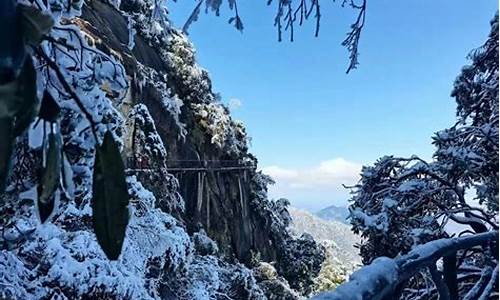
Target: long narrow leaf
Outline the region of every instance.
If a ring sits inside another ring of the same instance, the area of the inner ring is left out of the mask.
[[[35,70],[31,56],[27,56],[22,71],[18,79],[18,91],[17,89],[18,99],[22,100],[18,103],[19,109],[16,115],[14,127],[14,135],[19,136],[26,130],[37,115],[40,107],[40,102],[37,96],[36,70]]]
[[[41,221],[44,222],[51,214],[54,208],[54,193],[59,186],[61,170],[61,144],[60,135],[51,132],[48,136],[48,146],[46,156],[45,165],[41,173],[40,181],[38,187],[38,207]]]
[[[0,118],[0,179],[0,194],[3,193],[8,176],[11,163],[12,146],[13,142],[12,129],[12,119],[8,118]]]
[[[98,241],[106,256],[111,260],[117,260],[121,252],[129,217],[128,207],[129,199],[127,186],[125,178],[125,169],[118,146],[110,131],[105,134],[102,145],[96,147],[96,153],[93,178],[93,197],[92,202],[94,230]]]

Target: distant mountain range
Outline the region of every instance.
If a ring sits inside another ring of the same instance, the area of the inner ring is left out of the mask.
[[[348,218],[349,212],[347,207],[341,207],[333,205],[325,208],[321,210],[314,214],[316,215],[322,219],[329,221],[335,221],[340,222],[345,224],[349,224],[350,223],[346,220],[347,216]]]
[[[317,241],[322,243],[326,248],[330,258],[336,261],[339,266],[348,270],[353,270],[361,263],[358,251],[353,245],[359,242],[359,237],[352,232],[349,226],[344,223],[334,220],[329,221],[321,218],[308,212],[291,207],[289,207],[289,211],[292,217],[292,223],[291,230],[293,235],[300,235],[303,233],[310,233]]]

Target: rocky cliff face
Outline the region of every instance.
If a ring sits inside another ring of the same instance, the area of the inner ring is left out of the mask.
[[[208,73],[196,64],[192,45],[181,33],[172,28],[168,28],[168,40],[153,40],[141,34],[141,26],[137,25],[139,33],[134,36],[134,46],[131,51],[127,46],[129,42],[128,20],[122,13],[141,15],[140,1],[122,1],[120,6],[121,12],[114,7],[99,1],[91,1],[83,7],[82,19],[76,22],[82,23],[83,30],[96,40],[101,39],[97,46],[106,53],[118,53],[126,61],[124,65],[131,82],[129,105],[143,104],[144,109],[148,111],[166,151],[164,161],[158,165],[158,157],[143,158],[149,162],[138,167],[157,169],[164,167],[179,168],[215,168],[215,171],[176,171],[172,173],[178,181],[180,194],[185,204],[184,212],[170,211],[184,220],[190,233],[195,232],[201,227],[220,244],[222,253],[229,257],[233,256],[240,261],[249,263],[251,259],[251,252],[258,253],[266,260],[275,260],[277,256],[273,244],[273,239],[268,233],[255,229],[267,226],[265,217],[256,215],[251,206],[252,200],[259,201],[260,199],[251,199],[250,184],[256,173],[254,169],[231,170],[217,170],[222,166],[256,166],[257,160],[247,152],[247,137],[243,125],[231,119],[229,112],[218,100],[218,95],[212,91]],[[136,141],[132,141],[126,151],[132,161],[144,153]],[[162,177],[146,180],[149,188],[154,189],[151,185]],[[133,135],[133,127],[127,131]]]
[[[39,151],[33,141],[37,135],[36,127],[17,145],[16,161],[29,161],[16,169],[10,179],[9,192],[1,196],[5,203],[0,212],[3,218],[1,225],[9,234],[1,240],[4,246],[0,255],[0,296],[24,299],[35,298],[172,299],[293,299],[310,293],[314,276],[318,273],[324,257],[324,249],[308,237],[293,238],[287,230],[290,220],[285,203],[267,200],[267,186],[272,180],[256,171],[257,159],[248,152],[246,131],[242,124],[233,120],[212,89],[208,73],[196,64],[194,49],[184,35],[170,26],[162,3],[153,0],[83,1],[52,0],[48,4],[38,3],[41,9],[49,12],[55,17],[57,26],[51,33],[52,39],[72,45],[71,51],[63,52],[53,43],[44,42],[42,49],[50,54],[99,120],[120,139],[128,169],[127,181],[131,198],[131,217],[121,257],[118,262],[108,262],[97,245],[91,229],[90,190],[93,151],[82,114],[63,93],[59,92],[58,101],[64,109],[60,125],[68,154],[64,163],[73,186],[71,193],[61,193],[57,211],[45,225],[36,220],[33,191],[37,184],[36,176],[27,176],[36,164]],[[48,72],[39,75],[54,95],[58,94],[57,85]],[[37,65],[43,71],[43,61],[38,58]],[[82,65],[78,69],[73,66],[73,59]]]

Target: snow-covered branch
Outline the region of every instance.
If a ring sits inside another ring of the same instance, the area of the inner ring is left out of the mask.
[[[301,26],[308,20],[313,19],[314,23],[314,34],[317,38],[319,35],[322,13],[321,12],[320,0],[266,0],[268,6],[275,4],[276,10],[274,21],[274,26],[277,28],[278,40],[282,42],[284,31],[288,31],[290,40],[293,43],[295,36],[295,25]],[[343,0],[340,6],[352,8],[356,13],[355,21],[351,25],[346,37],[341,43],[347,50],[349,54],[349,64],[346,73],[358,67],[358,50],[361,33],[365,24],[366,14],[367,0]],[[211,9],[218,17],[220,14],[220,9],[224,1],[220,0],[198,0],[183,27],[183,31],[187,32],[190,26],[198,20],[203,4],[206,6],[206,13]],[[237,30],[243,31],[243,22],[238,11],[237,0],[227,0],[230,10],[235,14],[228,20]]]
[[[498,231],[489,232],[463,237],[447,239],[439,239],[416,247],[406,255],[393,259],[382,257],[376,259],[369,265],[360,269],[351,275],[349,281],[339,286],[335,291],[323,293],[313,298],[315,300],[381,300],[391,295],[398,285],[416,274],[422,269],[435,265],[437,260],[445,256],[455,252],[498,240]]]

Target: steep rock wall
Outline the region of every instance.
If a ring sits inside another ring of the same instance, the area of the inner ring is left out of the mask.
[[[204,102],[199,98],[189,97],[192,91],[178,80],[175,74],[171,74],[175,69],[164,57],[139,34],[135,35],[135,45],[131,51],[127,46],[129,41],[128,20],[111,5],[96,0],[88,2],[84,8],[80,24],[86,32],[100,41],[95,45],[106,53],[119,53],[124,62],[127,73],[131,79],[130,104],[144,103],[153,117],[158,131],[167,149],[169,161],[219,161],[223,160],[242,161],[250,158],[245,149],[239,153],[228,153],[210,142],[212,137],[204,132],[189,104]],[[270,246],[271,237],[264,231],[259,229],[266,226],[257,218],[250,216],[254,213],[250,205],[249,194],[250,180],[255,171],[248,170],[244,171],[235,171],[198,173],[194,172],[180,172],[175,174],[179,182],[180,192],[187,208],[182,216],[187,223],[189,232],[197,231],[201,225],[208,234],[218,242],[223,253],[229,257],[234,256],[241,261],[250,262],[251,251],[261,253],[263,259],[275,261],[276,255]],[[184,100],[179,119],[186,126],[186,136],[180,138],[180,131],[172,114],[162,105],[164,95],[149,80],[138,87],[144,75],[139,69],[143,66],[158,72],[154,79],[164,81],[176,96]],[[206,92],[215,98],[208,81]],[[122,8],[133,5],[128,1],[122,1]],[[203,186],[199,185],[199,176],[203,176]],[[202,193],[202,201],[200,207],[198,193]],[[179,34],[172,29],[172,34]],[[131,153],[133,149],[126,149]]]

